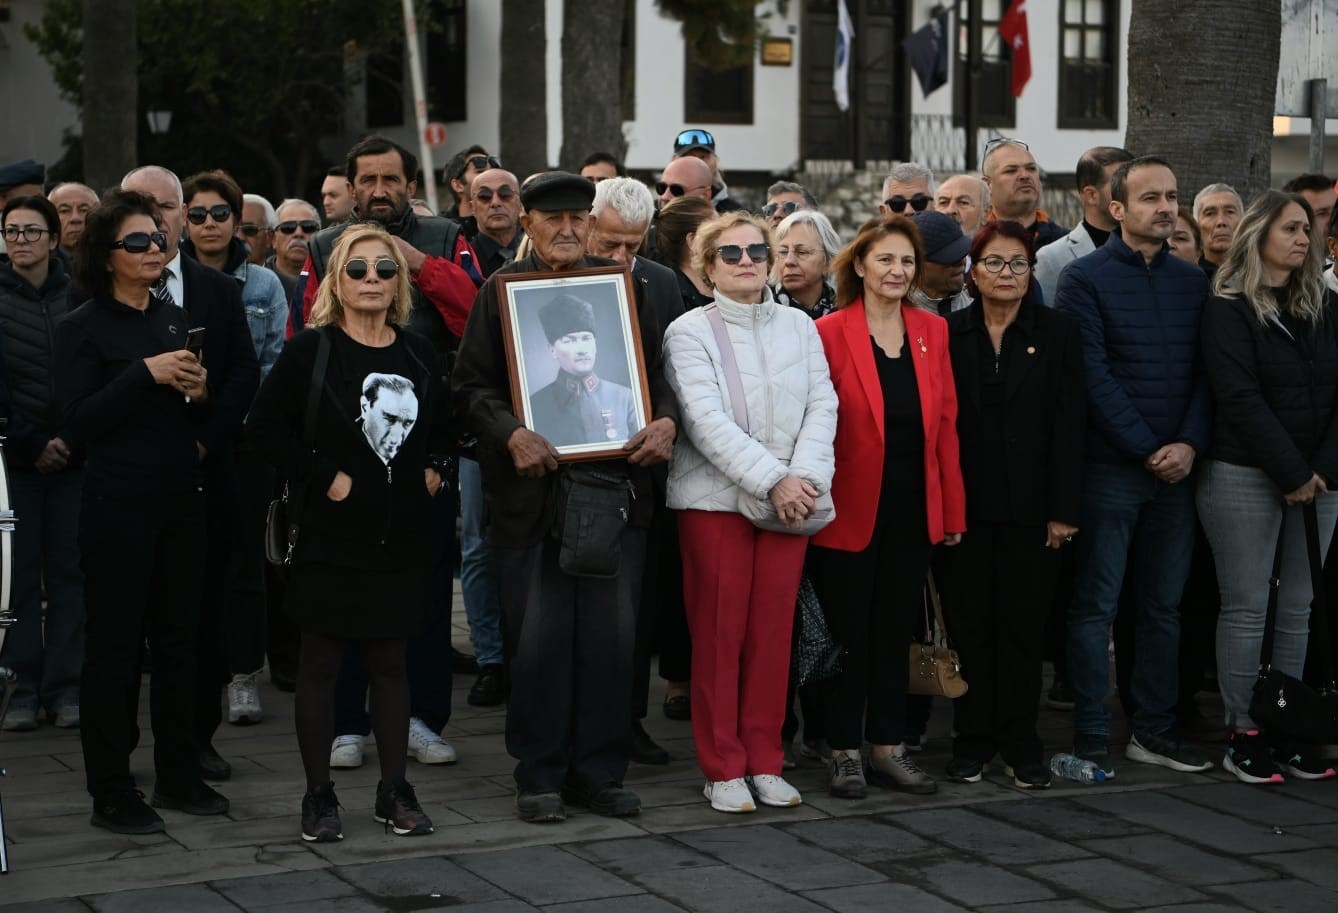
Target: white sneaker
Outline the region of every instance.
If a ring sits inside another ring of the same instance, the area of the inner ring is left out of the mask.
[[[803,801],[800,793],[790,784],[780,776],[763,774],[747,777],[746,782],[752,793],[763,804],[775,807],[787,807],[800,805]]]
[[[422,720],[411,716],[408,737],[408,753],[423,764],[451,764],[457,762],[457,754],[454,748],[436,733]]]
[[[330,767],[335,768],[357,768],[362,765],[365,742],[365,736],[354,734],[338,735],[333,741],[330,756]]]
[[[703,790],[704,797],[708,799],[712,808],[718,811],[729,813],[748,813],[756,810],[752,794],[743,778],[737,778],[725,781],[707,781]]]
[[[258,723],[262,718],[262,711],[255,674],[235,674],[227,686],[228,706],[228,720],[229,724],[244,725]]]

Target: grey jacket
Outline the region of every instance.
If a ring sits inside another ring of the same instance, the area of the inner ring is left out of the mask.
[[[1069,263],[1094,251],[1095,247],[1082,222],[1060,240],[1041,248],[1036,255],[1035,279],[1039,286],[1042,294],[1042,303],[1050,307],[1054,306],[1059,275]]]

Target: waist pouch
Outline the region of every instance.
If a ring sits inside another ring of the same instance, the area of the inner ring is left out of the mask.
[[[619,569],[622,532],[628,525],[633,486],[626,474],[588,469],[575,466],[564,466],[559,470],[554,490],[553,520],[550,533],[560,545],[559,567],[565,573],[577,576],[608,578],[615,577]]]

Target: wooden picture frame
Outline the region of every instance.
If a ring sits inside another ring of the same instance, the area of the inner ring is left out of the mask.
[[[626,458],[625,444],[653,419],[633,283],[628,268],[614,266],[560,272],[498,273],[499,303],[514,413],[526,427],[549,440],[559,454],[559,462]]]

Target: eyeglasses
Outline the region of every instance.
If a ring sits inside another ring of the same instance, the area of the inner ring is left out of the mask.
[[[257,237],[264,229],[264,227],[253,223],[242,223],[239,227],[240,232],[247,237]]]
[[[355,281],[361,280],[368,275],[369,266],[366,260],[361,258],[347,260],[345,271],[348,276]],[[376,276],[383,280],[389,280],[394,278],[398,271],[398,266],[395,261],[389,258],[382,258],[377,260],[374,267]]]
[[[1023,275],[1031,271],[1031,262],[1027,259],[1022,257],[1006,260],[1000,257],[986,257],[979,261],[986,271],[992,274],[1000,274],[1006,264],[1011,274],[1016,275]]]
[[[688,193],[705,189],[710,185],[701,185],[691,188],[686,188],[680,184],[667,184],[662,181],[658,181],[655,185],[657,195],[662,197],[667,190],[674,197],[681,197]]]
[[[11,225],[3,228],[3,236],[7,242],[15,243],[21,238],[27,242],[34,243],[39,241],[43,234],[53,234],[50,230],[34,225],[22,227]]]
[[[745,252],[753,263],[765,262],[768,257],[770,249],[767,243],[753,243],[745,246],[734,244],[725,245],[715,248],[721,261],[728,265],[736,265],[741,262],[742,257]]]
[[[489,203],[495,195],[504,201],[512,199],[516,194],[516,190],[509,185],[503,185],[494,192],[491,188],[485,187],[481,187],[475,191],[475,198],[484,203]]]
[[[148,251],[151,244],[157,246],[161,252],[167,252],[167,238],[164,232],[156,231],[151,233],[143,232],[132,232],[108,246],[110,250],[123,249],[130,254],[141,254]]]
[[[198,206],[190,207],[187,211],[187,218],[192,224],[203,225],[208,217],[212,217],[216,223],[223,223],[230,219],[232,214],[232,207],[227,204],[218,204],[211,207]]]
[[[800,208],[800,204],[793,201],[776,203],[767,203],[762,209],[763,216],[769,218],[773,216],[778,210],[783,211],[786,216],[792,214]]]
[[[697,146],[706,148],[714,152],[715,148],[715,138],[709,131],[698,129],[691,129],[680,132],[674,140],[674,153],[677,154],[687,148]]]
[[[295,233],[300,228],[303,233],[310,234],[317,233],[320,229],[320,223],[314,220],[288,220],[280,223],[276,226],[277,230],[285,234],[290,235]]]
[[[909,198],[901,195],[894,196],[884,201],[886,206],[894,213],[902,213],[908,204],[914,212],[924,212],[931,201],[931,197],[922,193],[918,193]]]

